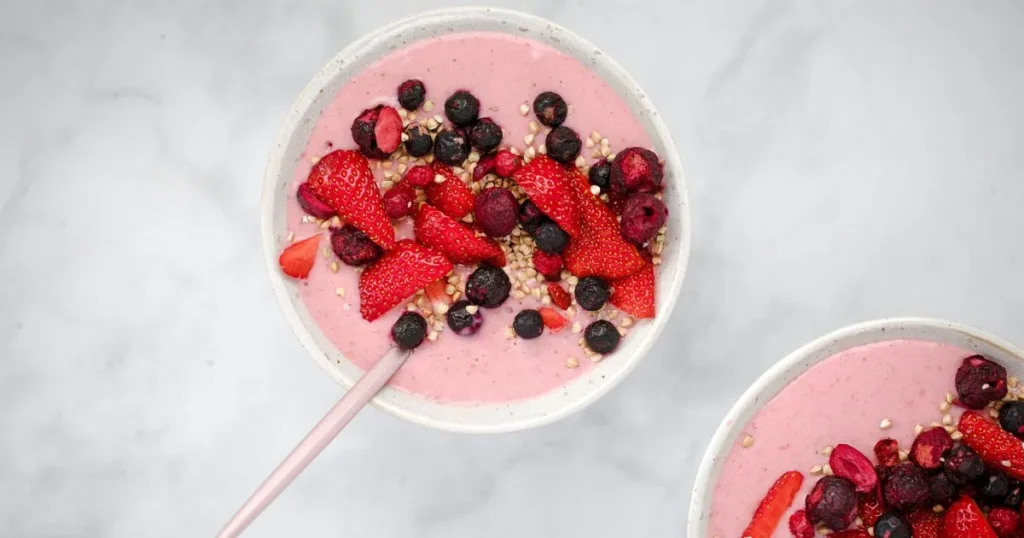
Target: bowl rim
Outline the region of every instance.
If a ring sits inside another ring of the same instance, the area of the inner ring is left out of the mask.
[[[860,322],[845,326],[818,337],[789,353],[762,373],[741,395],[722,420],[712,436],[699,465],[692,490],[688,514],[687,535],[691,538],[702,538],[701,533],[706,534],[706,525],[710,515],[710,506],[705,506],[705,498],[714,485],[709,482],[718,456],[725,453],[727,441],[735,430],[746,426],[746,421],[740,423],[738,418],[751,407],[759,408],[771,399],[760,400],[761,395],[790,369],[812,354],[819,352],[837,342],[861,335],[888,332],[893,335],[895,329],[925,329],[957,333],[1000,349],[1009,355],[1024,359],[1024,350],[1006,340],[971,326],[941,319],[922,317],[889,317]],[[830,356],[831,353],[812,363],[808,363],[797,375]],[[709,516],[702,521],[702,514],[706,512]]]
[[[548,28],[581,47],[596,51],[600,49],[571,30],[541,17],[515,10],[486,7],[454,7],[423,11],[376,28],[349,44],[333,57],[313,77],[293,103],[279,130],[264,173],[260,208],[262,241],[266,266],[275,298],[288,324],[301,344],[326,373],[343,386],[350,388],[354,381],[345,378],[324,355],[293,305],[278,266],[279,253],[274,230],[275,191],[288,142],[299,133],[301,121],[313,104],[318,93],[340,74],[345,59],[376,46],[384,39],[411,28],[471,17],[483,20],[509,19],[538,28]],[[522,417],[516,416],[488,423],[469,423],[426,416],[382,398],[380,392],[370,401],[371,405],[401,419],[440,430],[461,433],[502,433],[532,428],[552,423],[581,410],[599,399],[625,378],[647,354],[664,329],[681,293],[691,246],[691,214],[685,175],[677,149],[666,124],[642,88],[618,62],[602,52],[600,60],[603,69],[620,84],[635,90],[637,103],[650,112],[648,134],[666,149],[662,158],[672,174],[681,225],[674,258],[664,260],[675,267],[674,276],[664,291],[659,313],[631,355],[596,388],[545,413]]]

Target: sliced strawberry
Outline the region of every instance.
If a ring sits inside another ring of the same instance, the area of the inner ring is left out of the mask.
[[[305,279],[309,274],[314,264],[319,248],[319,242],[322,234],[317,234],[292,244],[285,248],[279,258],[279,263],[283,272],[291,277],[299,279]]]
[[[549,307],[542,307],[538,310],[541,316],[545,327],[553,333],[556,333],[560,331],[568,325],[569,321],[554,309]]]
[[[432,310],[436,316],[442,316],[446,314],[452,302],[452,298],[447,294],[446,289],[447,282],[446,279],[439,279],[439,280],[425,287],[424,291],[431,304]]]
[[[801,509],[796,511],[791,515],[788,523],[791,534],[795,538],[813,538],[816,534],[813,526],[810,522],[805,510]]]
[[[939,538],[943,522],[942,516],[936,513],[931,508],[920,508],[906,515],[907,522],[911,525],[913,538]]]
[[[563,310],[568,309],[571,305],[571,297],[567,291],[556,282],[550,282],[547,286],[548,291],[552,301],[558,307]]]
[[[785,473],[774,483],[760,503],[750,523],[741,536],[745,538],[770,538],[785,512],[789,509],[803,482],[803,475],[797,471],[790,471]]]
[[[452,263],[469,264],[486,260],[497,267],[504,267],[506,259],[502,250],[493,240],[486,237],[478,236],[472,230],[436,208],[429,205],[422,205],[416,216],[414,230],[417,240],[427,246],[435,248],[447,256]]]
[[[352,150],[336,150],[326,155],[314,165],[309,175],[308,183],[312,191],[317,197],[335,208],[342,218],[366,234],[373,241],[384,249],[389,249],[395,245],[394,230],[384,208],[382,198],[375,182],[367,160],[360,152]]]
[[[986,520],[984,515],[974,501],[969,496],[963,496],[953,503],[945,513],[940,534],[941,538],[997,538],[996,534]]]
[[[452,263],[439,252],[408,239],[404,239],[396,243],[395,247],[376,262],[363,271],[359,279],[360,310],[364,320],[373,321],[415,293],[441,278],[453,269]]]
[[[564,168],[552,159],[544,155],[540,155],[514,173],[513,178],[524,190],[532,202],[546,215],[550,218],[572,237],[580,236],[580,212],[573,189],[569,185]]]
[[[1024,479],[1024,446],[1021,441],[995,423],[990,421],[973,411],[965,411],[959,421],[958,429],[963,435],[963,443],[979,454],[984,462],[990,467],[1001,470],[1016,479]]]
[[[873,490],[860,496],[858,507],[858,515],[867,527],[872,529],[885,509],[883,497],[881,491],[881,484],[877,484]]]
[[[443,182],[439,183],[435,180],[427,185],[424,189],[428,202],[453,218],[460,220],[473,210],[475,199],[471,190],[448,166],[440,163],[434,163],[433,168],[435,173],[445,178]]]
[[[655,274],[653,265],[649,264],[633,275],[612,282],[613,290],[610,300],[612,304],[628,314],[640,319],[654,318],[656,313],[655,304]]]
[[[563,253],[563,261],[569,272],[579,277],[600,276],[608,280],[614,280],[624,278],[639,271],[646,263],[635,246],[625,241],[621,236],[619,224],[615,216],[608,207],[590,192],[588,178],[574,168],[568,171],[569,184],[576,193],[581,215],[581,232],[579,236],[571,239],[569,245]]]

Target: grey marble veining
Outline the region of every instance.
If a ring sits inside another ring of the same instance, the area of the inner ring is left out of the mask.
[[[915,314],[955,319],[1024,344],[1024,63],[1024,5],[1017,1],[662,1],[645,3],[522,0],[503,4],[545,16],[581,32],[626,66],[656,101],[684,155],[693,206],[694,246],[683,298],[665,337],[630,378],[592,408],[557,425],[519,434],[475,438],[436,432],[366,411],[252,527],[246,536],[360,537],[682,536],[694,472],[709,437],[732,402],[764,368],[805,341],[844,324],[873,317]],[[341,393],[301,350],[276,309],[262,265],[257,211],[261,170],[281,119],[310,76],[343,45],[395,17],[442,3],[430,1],[355,2],[49,1],[12,0],[0,16],[0,485],[0,537],[209,537]]]

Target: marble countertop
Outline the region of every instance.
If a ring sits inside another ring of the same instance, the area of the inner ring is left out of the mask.
[[[730,405],[757,375],[781,356],[824,332],[864,319],[893,315],[924,315],[958,320],[1024,344],[1024,63],[1024,3],[1012,0],[968,4],[954,0],[872,1],[651,1],[641,10],[624,1],[520,0],[504,3],[575,28],[628,67],[658,105],[676,139],[690,181],[694,245],[683,297],[662,340],[630,378],[593,407],[556,425],[518,434],[478,437],[433,432],[373,410],[363,413],[251,528],[246,536],[359,537],[682,536],[694,473],[707,441]],[[0,537],[210,537],[342,392],[308,358],[288,329],[268,289],[259,239],[258,204],[263,166],[280,121],[311,75],[348,42],[382,24],[440,2],[253,1],[49,2],[13,0],[0,18],[0,487]]]

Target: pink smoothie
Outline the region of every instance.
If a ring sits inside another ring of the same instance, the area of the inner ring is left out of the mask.
[[[524,149],[532,112],[523,117],[519,108],[545,89],[560,93],[571,107],[566,123],[584,138],[595,130],[608,140],[613,150],[631,146],[651,147],[651,142],[643,128],[614,90],[578,61],[536,41],[495,33],[464,33],[422,41],[395,52],[358,74],[339,91],[317,122],[303,156],[295,170],[293,188],[305,181],[314,160],[334,149],[356,147],[350,133],[351,121],[364,109],[383,103],[397,107],[396,87],[407,78],[421,79],[434,106],[431,112],[419,111],[416,119],[422,123],[435,115],[444,116],[443,101],[457,89],[469,89],[481,102],[481,117],[490,116],[505,130],[503,145]],[[484,320],[481,330],[473,336],[458,336],[445,327],[435,342],[425,341],[389,383],[396,388],[442,401],[468,404],[522,399],[549,392],[594,367],[579,344],[580,337],[568,327],[555,335],[547,331],[535,340],[509,339],[505,333],[517,311],[540,307],[540,300],[532,297],[518,300],[511,296],[499,310],[482,309]],[[327,267],[330,259],[319,259],[308,279],[299,286],[302,300],[323,333],[349,359],[365,370],[390,347],[389,330],[406,303],[371,324],[359,316],[358,274],[343,264],[339,272],[333,273]],[[299,239],[318,231],[316,223],[302,223],[303,212],[293,198],[288,202],[287,217],[289,227]],[[591,317],[580,314],[570,321],[586,325]],[[399,236],[410,237],[409,225],[398,226]],[[378,183],[383,182],[385,170],[374,168]],[[567,367],[568,358],[578,359],[579,367]],[[540,146],[545,132],[543,126],[534,145]],[[589,147],[582,151],[588,161],[593,161]]]
[[[709,537],[740,538],[761,499],[778,477],[792,469],[805,474],[803,489],[791,509],[772,535],[776,538],[792,537],[787,525],[789,514],[803,507],[803,500],[819,477],[807,473],[813,466],[827,463],[828,458],[820,452],[825,447],[844,443],[852,445],[874,461],[873,445],[883,437],[898,439],[901,449],[908,450],[915,436],[914,429],[918,423],[926,427],[943,419],[939,407],[948,393],[954,391],[954,376],[963,359],[974,353],[949,345],[919,340],[893,340],[849,349],[820,362],[791,382],[754,414],[730,451],[715,488],[708,532]],[[753,445],[744,449],[741,441],[747,436],[753,437]],[[885,417],[893,423],[885,431],[879,427]],[[960,412],[951,411],[955,422]]]

